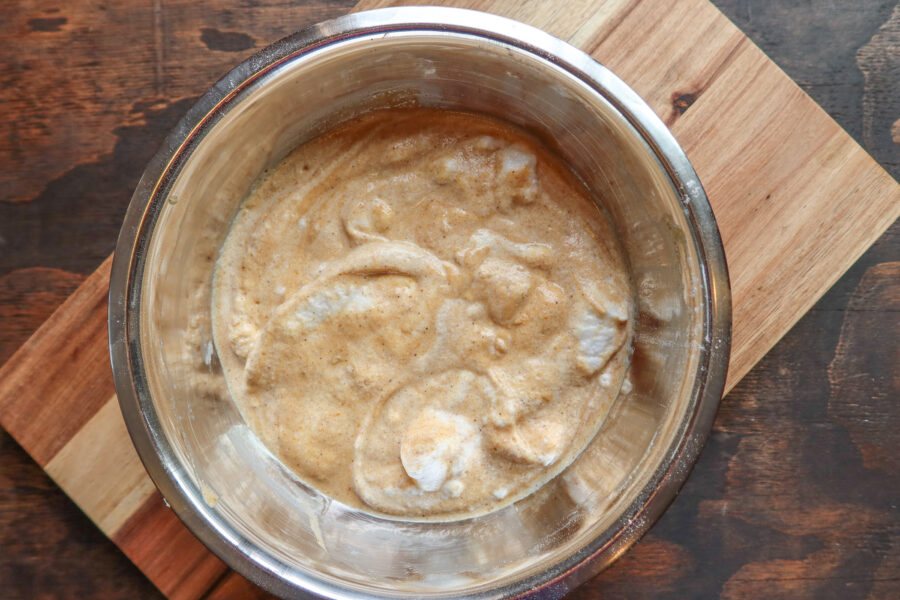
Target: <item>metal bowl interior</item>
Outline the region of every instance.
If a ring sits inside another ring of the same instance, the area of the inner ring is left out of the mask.
[[[242,64],[214,86],[186,116],[147,169],[132,200],[117,249],[110,289],[110,343],[116,386],[127,425],[148,471],[179,517],[228,564],[272,592],[291,598],[311,593],[331,597],[558,597],[612,561],[649,527],[675,495],[702,447],[723,388],[730,340],[730,293],[721,242],[703,189],[679,146],[653,112],[622,82],[583,53],[538,30],[505,19],[458,9],[406,8],[360,13],[329,22],[281,41]],[[622,392],[600,434],[569,468],[537,492],[497,512],[452,522],[408,522],[382,518],[344,507],[300,483],[251,433],[226,392],[209,328],[196,327],[196,314],[208,314],[214,260],[238,206],[257,177],[302,142],[366,110],[411,104],[477,112],[508,120],[536,134],[568,163],[606,210],[618,233],[635,282],[637,311],[630,393]]]

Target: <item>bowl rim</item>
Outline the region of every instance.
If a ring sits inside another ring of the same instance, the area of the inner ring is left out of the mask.
[[[684,434],[621,517],[577,552],[533,575],[469,597],[477,598],[557,598],[612,563],[647,531],[673,500],[692,469],[707,438],[724,389],[731,346],[731,299],[728,270],[719,230],[701,182],[674,136],[646,103],[618,77],[581,50],[537,28],[507,18],[467,9],[438,7],[396,7],[353,13],[306,28],[274,43],[239,64],[212,86],[193,106],[170,133],[145,170],[132,197],[117,242],[110,278],[108,320],[110,360],[120,408],[134,445],[148,473],[170,507],[195,536],[229,566],[271,593],[288,598],[322,597],[343,599],[372,597],[293,570],[289,581],[285,576],[286,564],[260,552],[208,506],[176,457],[160,427],[142,368],[138,317],[143,273],[142,245],[152,236],[152,223],[164,200],[162,192],[174,178],[179,156],[214,123],[218,112],[243,89],[284,63],[331,44],[373,34],[408,31],[423,31],[482,37],[527,51],[570,73],[612,104],[644,139],[668,175],[681,199],[699,261],[701,288],[706,297],[702,333],[707,341],[700,350]]]

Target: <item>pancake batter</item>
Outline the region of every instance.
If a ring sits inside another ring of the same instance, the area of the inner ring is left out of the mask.
[[[231,393],[252,429],[303,481],[346,504],[381,514],[415,518],[456,518],[490,511],[526,495],[563,470],[597,433],[623,380],[630,346],[630,284],[609,225],[577,181],[558,160],[526,134],[506,124],[474,115],[427,109],[376,111],[305,144],[260,178],[241,207],[218,257],[212,307],[215,342]]]

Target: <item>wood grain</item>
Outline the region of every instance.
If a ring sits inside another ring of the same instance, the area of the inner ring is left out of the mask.
[[[54,480],[94,521],[105,534],[111,536],[156,493],[156,489],[146,472],[132,444],[119,409],[117,396],[113,395],[43,468]],[[116,473],[115,477],[110,477],[109,473]]]
[[[93,416],[115,392],[108,366],[108,351],[106,331],[106,296],[111,258],[101,265],[53,315],[0,369],[0,423],[29,453],[43,467]]]
[[[584,47],[595,59],[626,79],[626,83],[633,87],[670,128],[681,115],[685,114],[732,62],[737,51],[750,42],[738,29],[725,20],[713,5],[705,1],[680,2],[678,11],[661,11],[653,3],[636,2],[619,16],[614,29],[591,38]],[[644,49],[636,52],[636,45]],[[670,35],[677,30],[680,35]]]
[[[851,2],[813,2],[802,6],[781,0],[716,0],[715,4],[795,81],[832,117],[883,166],[897,178],[900,174],[900,143],[891,140],[891,128],[900,115],[900,5],[894,0],[870,0]]]
[[[27,455],[6,432],[0,431],[0,533],[3,551],[0,555],[0,587],[4,600],[63,599],[111,599],[134,598],[151,600],[164,598],[137,568],[80,510]]]
[[[0,365],[7,361],[13,353],[86,278],[82,275],[57,269],[37,267],[17,270],[0,277],[0,322],[3,326],[0,330]]]
[[[833,284],[900,214],[900,186],[860,147],[752,44],[745,44],[733,57],[733,62],[673,127],[705,186],[721,232],[730,271],[734,315],[733,342],[727,389],[731,389]],[[710,139],[729,140],[723,145],[703,143]],[[778,108],[773,111],[770,99],[778,97]],[[762,122],[755,116],[768,112],[769,117]]]
[[[897,598],[898,483],[891,449],[897,445],[896,413],[884,399],[900,396],[895,374],[898,354],[896,329],[878,326],[896,312],[896,234],[892,234],[893,254],[851,273],[796,328],[804,342],[825,330],[819,347],[788,339],[726,398],[709,447],[681,497],[648,537],[615,566],[575,595],[586,597],[788,597]],[[111,248],[131,188],[158,140],[216,75],[254,49],[298,27],[283,15],[341,10],[341,6],[313,2],[286,7],[272,1],[227,11],[225,2],[149,2],[38,8],[36,4],[0,6],[0,38],[21,40],[17,54],[5,56],[0,103],[23,117],[0,123],[0,172],[0,363]],[[872,171],[869,159],[858,150],[841,160],[846,136],[794,87],[786,107],[771,101],[790,82],[706,2],[680,1],[677,10],[653,10],[654,1],[606,0],[592,13],[583,0],[576,3],[497,3],[501,13],[548,21],[545,28],[582,46],[629,81],[675,131],[707,185],[716,212],[725,211],[735,228],[722,227],[731,261],[732,247],[777,255],[801,240],[813,272],[796,274],[775,259],[761,272],[740,264],[742,310],[762,324],[788,327],[805,306],[772,307],[756,286],[818,294],[830,283],[820,281],[837,248],[855,234],[862,245],[891,221],[883,214],[863,237],[852,228],[866,208],[857,198],[875,195],[875,185],[896,191],[896,183],[877,177],[844,186],[847,173]],[[197,597],[214,585],[210,598],[264,597],[250,583],[224,569],[183,527],[134,469],[134,454],[122,453],[127,484],[110,495],[78,485],[121,464],[80,465],[76,458],[82,451],[108,457],[126,438],[110,402],[109,374],[79,353],[61,369],[52,365],[89,337],[91,304],[100,313],[106,291],[94,281],[91,293],[77,295],[45,329],[69,343],[58,346],[41,342],[41,332],[0,371],[0,423],[10,414],[16,432],[59,479],[167,594]],[[867,126],[847,127],[891,166],[890,125],[877,111],[892,102],[890,47],[897,10],[886,3],[866,18],[880,17],[856,60],[865,73]],[[763,200],[779,204],[782,216],[816,214],[803,195],[809,189],[839,192],[830,205],[845,226],[813,233],[800,226],[801,217],[759,225],[753,205]],[[38,433],[28,419],[47,417],[41,401],[58,408],[90,394],[85,410],[56,437]],[[97,74],[93,91],[49,89],[76,85],[54,74],[59,63]],[[730,139],[735,131],[720,126],[740,119],[736,148],[727,157],[708,150],[708,139]],[[740,11],[770,7],[762,18],[776,21],[775,3],[740,1],[730,16],[740,23],[754,23]],[[98,38],[147,30],[154,34],[131,46]],[[749,325],[739,339],[761,355],[767,342]],[[33,597],[41,585],[18,580],[11,597]],[[745,220],[759,226],[758,235],[776,234],[773,248],[743,230]],[[811,163],[828,174],[790,185]],[[776,134],[754,127],[762,116],[779,120]],[[86,433],[95,428],[113,434],[94,447]],[[824,326],[850,303],[843,328]],[[666,23],[690,24],[681,36],[666,35]],[[61,127],[67,113],[80,112],[90,118]],[[836,148],[818,165],[814,145]],[[54,131],[55,143],[39,139],[41,127]],[[24,366],[41,376],[7,376]],[[796,398],[805,410],[792,409],[793,403],[769,398]],[[92,589],[115,598],[114,585]],[[105,340],[86,352],[105,355]],[[113,76],[131,68],[140,82],[125,77]],[[781,115],[800,107],[800,121]],[[853,254],[840,256],[842,268],[852,263]],[[0,584],[11,572],[0,562]],[[42,94],[55,102],[33,103]]]
[[[48,181],[64,175],[63,165],[94,162],[114,149],[119,128],[141,122],[144,107],[170,104],[179,99],[198,96],[210,85],[210,78],[224,73],[250,51],[316,21],[328,18],[349,7],[348,3],[309,0],[299,5],[272,0],[236,3],[232,11],[223,11],[215,0],[116,0],[100,3],[83,1],[64,4],[46,2],[0,3],[0,36],[17,44],[17,52],[5,54],[6,65],[0,72],[0,104],[18,119],[3,124],[6,135],[14,136],[15,143],[0,146],[0,162],[9,166],[0,171],[0,201],[23,202],[39,193]],[[77,127],[54,128],[55,120],[67,112],[77,112],[85,121]],[[253,22],[254,36],[235,29]],[[134,105],[130,115],[123,117],[122,106]],[[151,144],[147,151],[152,153],[157,145]]]
[[[116,544],[168,598],[178,600],[189,600],[201,597],[219,580],[228,568],[216,557],[177,519],[159,494],[155,493],[110,537]]]
[[[870,305],[900,308],[900,260],[875,265],[866,271],[847,308],[848,314],[841,327],[841,335],[833,358],[828,367],[828,381],[834,398],[852,397],[864,399],[866,418],[857,419],[860,403],[848,404],[836,400],[829,402],[828,415],[846,428],[850,439],[859,450],[863,466],[868,470],[879,471],[887,475],[900,473],[900,457],[897,453],[896,435],[900,428],[900,413],[894,409],[898,400],[900,353],[900,319],[897,314],[867,310]],[[863,331],[872,333],[868,335],[859,335]],[[871,372],[872,376],[860,376]],[[870,351],[873,346],[878,352]]]

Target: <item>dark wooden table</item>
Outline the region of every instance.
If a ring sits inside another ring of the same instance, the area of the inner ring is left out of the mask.
[[[681,494],[649,534],[616,564],[573,595],[577,598],[779,598],[900,599],[900,235],[897,222],[722,402],[710,441]],[[216,78],[256,49],[304,25],[346,12],[354,0],[160,0],[36,1],[0,4],[0,365],[111,251],[136,179],[167,131]],[[889,0],[713,0],[896,178],[900,175],[900,4]],[[0,430],[0,595],[4,598],[154,598],[160,594],[68,499],[6,433]]]

